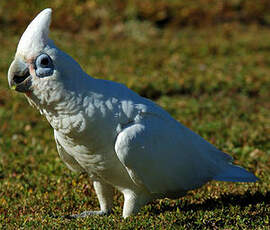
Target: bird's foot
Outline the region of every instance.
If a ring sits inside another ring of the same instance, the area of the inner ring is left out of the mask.
[[[101,211],[102,210],[98,211],[85,211],[79,214],[75,214],[63,216],[64,218],[71,219],[84,218],[88,216],[92,216],[97,215],[101,216],[106,215],[108,215],[112,212]]]

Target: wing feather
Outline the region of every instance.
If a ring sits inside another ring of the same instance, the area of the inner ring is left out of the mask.
[[[164,119],[160,116],[155,116],[154,114],[148,113],[138,122],[131,124],[120,132],[116,140],[115,149],[118,157],[129,173],[131,177],[136,184],[143,184],[151,193],[181,193],[201,186],[205,183],[213,178],[232,158],[226,154],[218,150],[212,145],[196,134],[173,119]]]

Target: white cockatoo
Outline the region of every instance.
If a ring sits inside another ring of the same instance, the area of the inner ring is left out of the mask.
[[[154,199],[167,197],[172,198],[177,198],[185,195],[187,191],[200,187],[210,180],[241,182],[255,182],[258,178],[241,167],[234,165],[230,156],[222,152],[198,135],[178,122],[160,107],[153,102],[140,96],[123,85],[111,81],[96,79],[86,74],[75,60],[55,46],[48,36],[52,10],[46,8],[30,23],[20,39],[14,59],[10,66],[8,73],[9,87],[25,94],[30,104],[36,107],[47,119],[53,128],[57,149],[61,158],[71,171],[86,172],[92,180],[100,205],[100,211],[87,211],[70,217],[82,217],[90,215],[99,215],[111,213],[113,202],[113,188],[119,190],[124,196],[123,218],[127,217],[138,212],[141,207]]]

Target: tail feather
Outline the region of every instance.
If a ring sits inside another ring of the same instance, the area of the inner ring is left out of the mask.
[[[223,171],[213,178],[215,180],[221,181],[240,182],[256,182],[258,179],[254,174],[249,172],[243,168],[239,166],[229,163]]]

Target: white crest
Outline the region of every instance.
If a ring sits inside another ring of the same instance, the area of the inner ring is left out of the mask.
[[[48,43],[49,38],[48,37],[49,32],[49,28],[51,21],[51,17],[52,11],[49,7],[41,12],[40,12],[28,26],[22,36],[17,47],[17,53],[26,57],[27,58],[32,58],[33,55],[37,55],[37,53],[44,49],[44,48]]]

